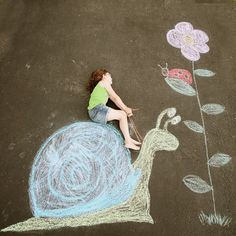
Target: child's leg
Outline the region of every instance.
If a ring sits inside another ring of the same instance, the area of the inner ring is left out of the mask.
[[[141,148],[137,146],[136,147],[135,143],[138,144],[140,143],[136,141],[131,138],[129,132],[128,125],[127,116],[125,112],[121,110],[117,110],[110,108],[108,113],[107,118],[108,121],[115,120],[119,120],[119,125],[122,132],[124,136],[125,140],[125,145],[128,149],[129,148],[136,150],[138,150]]]

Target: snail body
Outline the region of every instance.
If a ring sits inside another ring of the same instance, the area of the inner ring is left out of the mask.
[[[64,227],[70,227],[87,226],[105,223],[124,222],[132,221],[139,222],[154,223],[150,211],[150,195],[148,187],[155,153],[159,151],[175,151],[179,145],[179,141],[173,134],[168,131],[168,124],[175,125],[182,121],[179,115],[175,116],[176,112],[176,108],[167,108],[160,113],[157,119],[156,127],[148,131],[144,138],[140,152],[136,160],[131,165],[131,158],[129,150],[124,147],[122,136],[119,131],[110,125],[103,125],[91,122],[78,122],[64,127],[56,132],[47,139],[39,150],[34,160],[29,181],[29,192],[31,209],[34,216],[25,221],[9,226],[1,231],[21,231],[54,229]],[[160,127],[164,116],[169,117],[162,127]]]

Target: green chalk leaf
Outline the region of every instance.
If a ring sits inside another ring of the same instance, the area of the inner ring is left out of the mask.
[[[202,77],[211,77],[215,75],[215,73],[209,70],[205,69],[196,69],[195,71],[194,69],[194,74]]]
[[[165,78],[165,80],[170,87],[177,92],[184,95],[189,96],[194,96],[196,95],[196,91],[188,84],[182,80],[175,78],[167,78],[169,77]]]
[[[212,188],[206,181],[202,180],[199,176],[193,175],[187,175],[189,176],[185,176],[183,179],[184,184],[192,191],[198,193],[204,193],[208,192],[212,190]]]
[[[206,104],[201,107],[201,110],[205,112],[206,114],[211,115],[216,115],[221,113],[224,112],[225,108],[225,107],[219,104],[215,104],[211,103],[213,104]]]
[[[225,165],[232,159],[229,155],[222,153],[216,153],[216,154],[212,156],[208,162],[209,165],[215,167],[220,167]]]
[[[194,121],[189,120],[185,120],[184,123],[188,128],[195,132],[199,133],[203,133],[204,130],[202,126],[196,122]]]

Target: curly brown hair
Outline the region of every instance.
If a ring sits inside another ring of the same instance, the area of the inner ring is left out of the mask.
[[[89,81],[87,85],[87,89],[91,94],[94,88],[98,83],[98,82],[102,80],[104,74],[105,75],[106,73],[110,73],[105,69],[98,69],[94,71],[91,74]]]

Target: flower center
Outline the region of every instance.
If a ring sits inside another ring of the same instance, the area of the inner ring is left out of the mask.
[[[194,39],[189,35],[185,35],[183,38],[183,39],[186,44],[193,45],[194,43]]]

